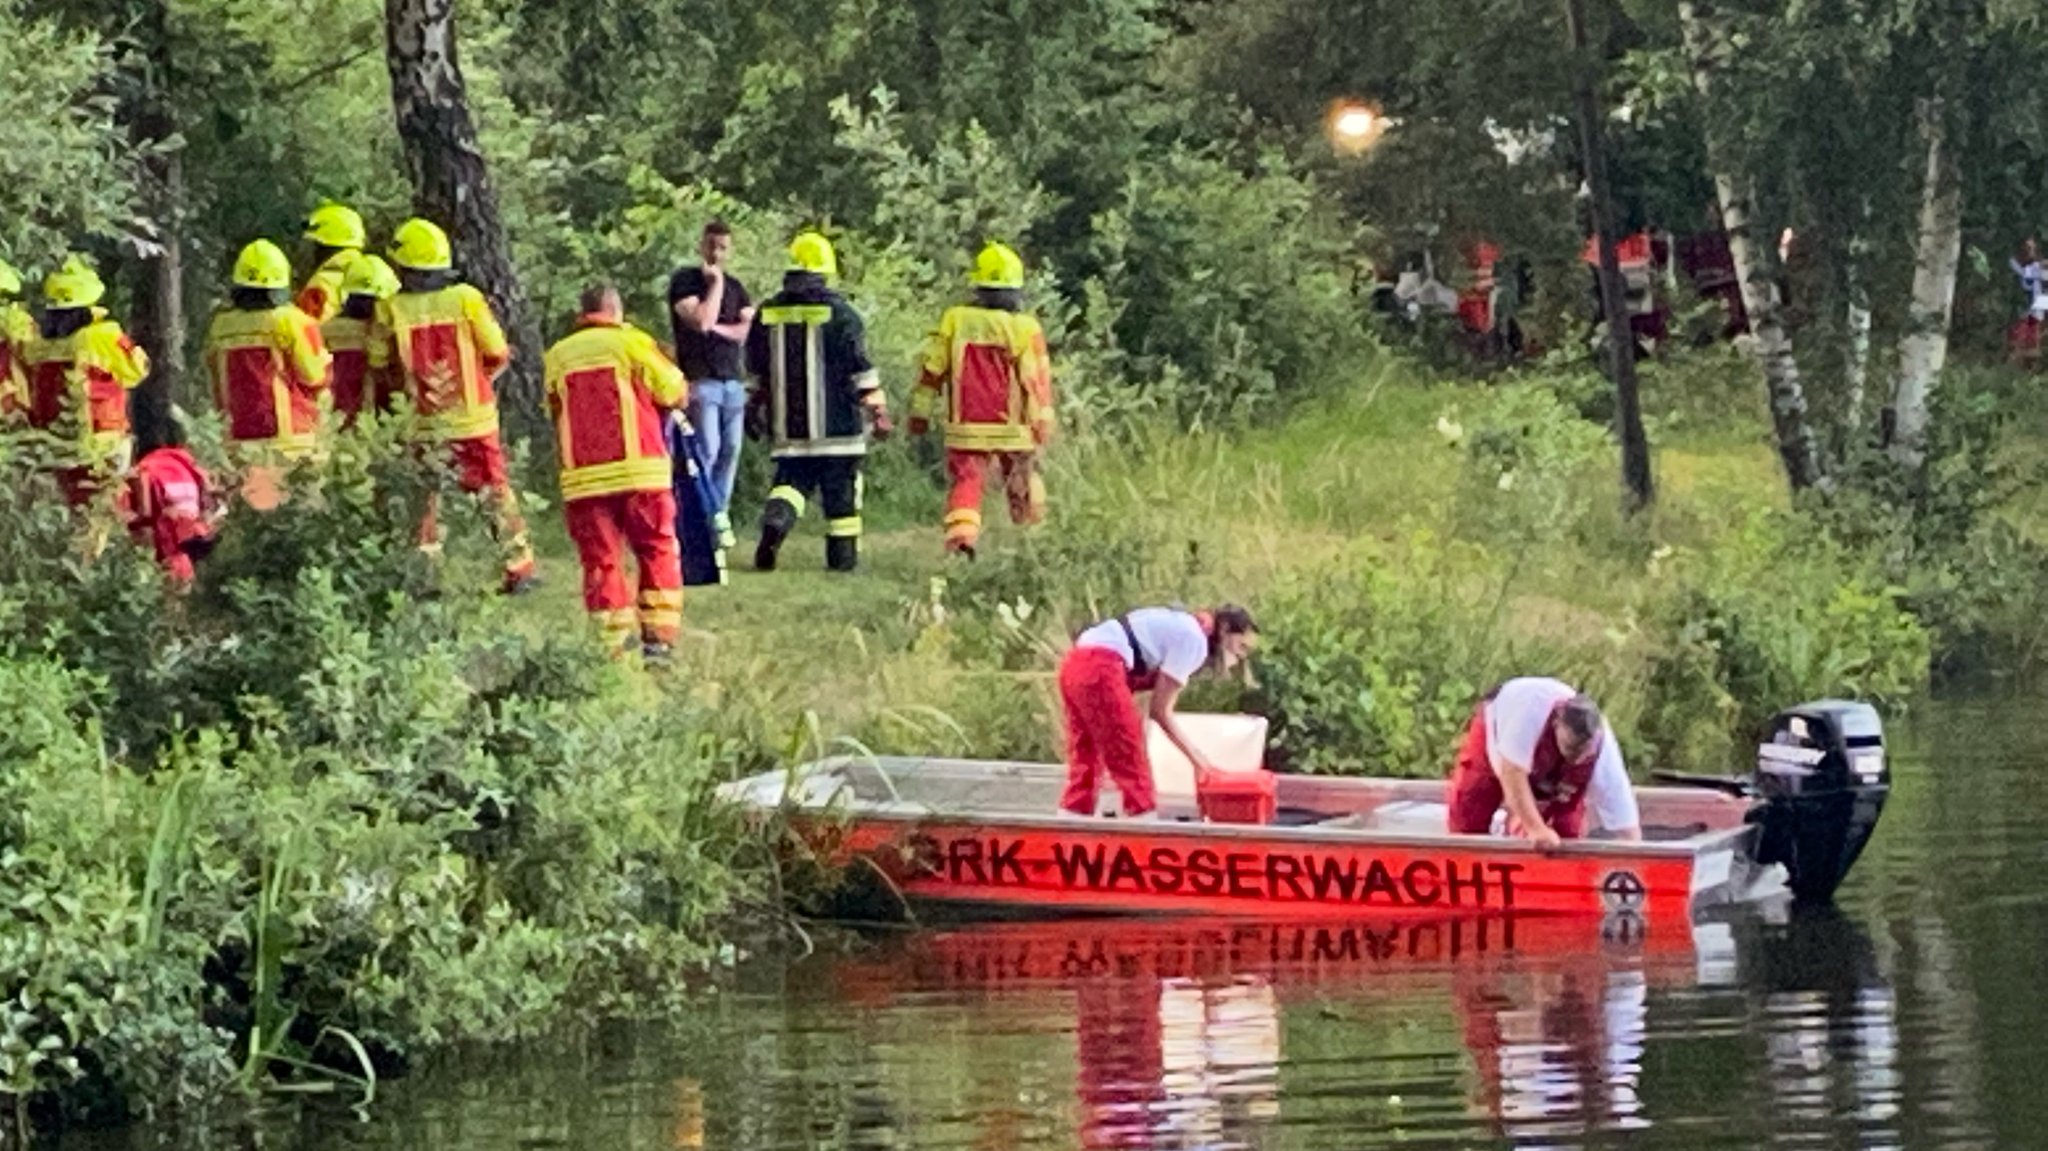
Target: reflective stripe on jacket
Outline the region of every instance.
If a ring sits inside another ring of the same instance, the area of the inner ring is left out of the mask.
[[[389,389],[371,384],[369,367],[370,321],[337,315],[321,325],[322,338],[332,358],[329,386],[334,408],[343,418],[344,426],[352,425],[363,410],[383,407]]]
[[[946,310],[937,329],[928,335],[922,357],[920,376],[909,403],[912,417],[931,420],[944,402],[945,446],[951,449],[970,451],[1029,451],[1046,441],[1053,418],[1050,365],[1044,334],[1037,320],[1029,315],[962,304]]]
[[[545,357],[546,399],[556,425],[562,498],[570,500],[639,491],[668,491],[672,482],[672,469],[665,436],[663,410],[678,407],[687,396],[683,372],[662,353],[652,336],[629,325],[586,316],[576,331],[550,348]]]
[[[878,378],[866,351],[862,321],[854,309],[815,274],[793,272],[786,274],[783,290],[762,304],[749,338],[748,365],[764,391],[763,403],[770,416],[772,454],[775,458],[865,455],[867,408],[880,402]]]
[[[273,448],[290,455],[310,451],[316,444],[319,390],[326,386],[330,360],[315,321],[292,305],[259,310],[228,309],[216,313],[207,338],[206,356],[219,408],[226,416],[228,440],[238,445]]]
[[[370,339],[369,365],[372,370],[394,365],[429,437],[445,441],[470,439],[492,434],[499,428],[493,381],[511,359],[504,333],[481,292],[468,284],[456,284],[439,290],[400,293],[379,304]]]

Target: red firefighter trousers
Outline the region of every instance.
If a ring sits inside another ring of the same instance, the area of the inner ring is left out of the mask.
[[[445,461],[463,492],[484,497],[493,532],[504,558],[507,585],[534,574],[536,564],[516,495],[510,483],[500,437],[495,432],[480,436],[450,441],[442,445]],[[429,492],[419,540],[423,547],[435,547],[439,541],[438,492]]]
[[[1043,521],[1046,499],[1044,482],[1039,470],[1035,452],[1005,452],[947,449],[947,468],[951,480],[945,523],[947,547],[954,549],[975,547],[981,531],[985,476],[991,465],[1001,470],[1011,521],[1017,524],[1035,524]]]
[[[1058,684],[1065,717],[1069,779],[1059,806],[1075,814],[1094,815],[1100,774],[1107,770],[1121,793],[1123,813],[1129,817],[1151,811],[1156,806],[1154,783],[1141,719],[1121,655],[1102,647],[1077,647],[1070,650],[1059,667]]]
[[[665,489],[572,499],[564,504],[568,531],[577,549],[583,572],[584,605],[611,639],[622,641],[632,632],[636,616],[635,600],[625,577],[624,562],[629,549],[638,564],[637,620],[643,643],[672,644],[679,635],[684,596],[673,493]]]
[[[1492,766],[1486,734],[1485,716],[1483,706],[1472,718],[1455,764],[1447,794],[1448,830],[1455,834],[1488,834],[1494,815],[1505,803],[1504,788]],[[1584,803],[1582,793],[1575,802],[1557,803],[1538,802],[1538,810],[1546,822],[1563,839],[1580,838],[1584,833]]]

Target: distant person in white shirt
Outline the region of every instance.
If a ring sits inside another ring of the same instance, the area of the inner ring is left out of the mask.
[[[2048,276],[2039,258],[2035,239],[2028,239],[2022,244],[2018,255],[2009,260],[2009,266],[2019,279],[2027,309],[2009,332],[2009,350],[2016,365],[2030,369],[2038,360],[2044,323],[2048,323]]]
[[[1194,675],[1209,666],[1225,672],[1245,660],[1258,630],[1248,610],[1228,604],[1203,613],[1167,608],[1142,608],[1094,625],[1078,635],[1057,674],[1067,738],[1069,780],[1059,806],[1082,816],[1095,814],[1099,777],[1106,770],[1121,793],[1123,816],[1141,816],[1155,809],[1155,789],[1146,744],[1143,719],[1148,714],[1194,766],[1198,781],[1214,770],[1178,725],[1173,712],[1180,692]],[[1141,715],[1135,700],[1139,693],[1150,693],[1148,710]]]
[[[1505,807],[1512,829],[1544,849],[1557,847],[1563,839],[1584,837],[1588,808],[1597,825],[1615,839],[1641,839],[1639,810],[1617,741],[1593,701],[1559,680],[1529,677],[1508,680],[1489,694],[1476,710],[1454,767],[1448,792],[1449,829],[1452,833],[1489,834],[1496,813]]]

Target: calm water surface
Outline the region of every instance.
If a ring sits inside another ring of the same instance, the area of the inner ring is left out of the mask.
[[[686,1031],[624,1031],[573,1049],[537,1048],[449,1062],[387,1087],[369,1121],[326,1110],[264,1133],[261,1146],[308,1151],[355,1149],[871,1149],[1672,1147],[2048,1148],[2048,1018],[2040,960],[2048,940],[2048,730],[2037,702],[1931,706],[1893,736],[1895,793],[1877,840],[1828,915],[1747,915],[1697,926],[1689,937],[1599,940],[1598,931],[1365,923],[1338,930],[1216,924],[936,931],[749,975],[741,991]]]

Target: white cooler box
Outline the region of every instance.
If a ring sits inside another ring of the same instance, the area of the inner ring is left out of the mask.
[[[1242,714],[1176,713],[1178,725],[1220,773],[1262,771],[1268,730],[1267,717]],[[1148,752],[1155,782],[1158,818],[1168,820],[1201,818],[1193,766],[1153,720],[1145,720]],[[1098,798],[1098,813],[1119,812],[1121,799],[1106,772]]]

